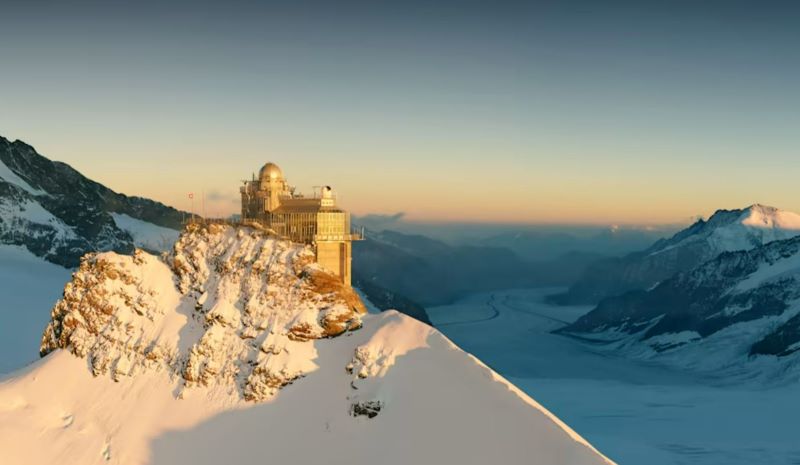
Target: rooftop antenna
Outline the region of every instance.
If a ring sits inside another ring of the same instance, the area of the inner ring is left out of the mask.
[[[190,203],[191,222],[193,223],[194,221],[194,193],[192,192],[191,191],[188,195],[191,202]]]

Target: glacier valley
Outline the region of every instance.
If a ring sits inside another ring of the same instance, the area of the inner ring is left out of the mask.
[[[540,403],[618,464],[681,465],[797,464],[800,458],[794,427],[800,414],[795,386],[769,385],[760,380],[732,380],[722,375],[689,373],[649,361],[625,358],[590,342],[550,333],[591,310],[591,306],[555,306],[545,302],[545,297],[557,291],[553,289],[528,289],[476,294],[449,305],[429,308],[428,312],[435,326],[460,347],[474,355],[529,394],[534,394]]]

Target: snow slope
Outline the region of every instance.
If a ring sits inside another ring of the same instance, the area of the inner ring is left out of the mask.
[[[48,322],[49,310],[58,299],[65,284],[70,278],[70,271],[64,268],[47,262],[21,247],[8,245],[0,245],[0,355],[0,374],[20,367],[37,359],[41,332]]]
[[[170,249],[179,236],[179,231],[173,229],[160,226],[128,216],[130,215],[116,213],[110,213],[117,227],[128,233],[133,239],[135,246],[144,249],[154,251],[165,251]]]
[[[314,343],[318,368],[270,400],[260,404],[232,401],[203,389],[189,390],[179,399],[172,394],[180,383],[160,371],[115,382],[107,377],[92,377],[83,361],[59,350],[32,368],[0,385],[0,444],[7,464],[67,463],[180,464],[257,463],[267,458],[273,463],[388,464],[483,464],[498,460],[503,463],[580,465],[609,463],[576,434],[529,397],[452,344],[437,331],[395,311],[365,317],[364,329],[349,336]],[[367,378],[350,375],[345,370],[358,350],[381,356],[367,361]],[[382,411],[374,418],[351,416],[350,407],[357,400],[383,402]]]
[[[507,463],[580,465],[611,463],[562,422],[474,358],[460,350],[433,328],[393,311],[367,316],[357,296],[313,264],[310,249],[271,238],[257,230],[211,225],[184,233],[166,260],[140,251],[130,257],[107,252],[85,258],[54,311],[42,341],[43,360],[0,383],[0,444],[4,464],[99,463],[139,464],[144,463],[184,464],[251,463],[434,464]]]
[[[743,250],[748,250],[778,240],[783,240],[800,235],[800,214],[781,210],[773,207],[756,204],[743,210],[719,211],[695,234],[665,243],[662,247],[656,247],[652,250],[651,255],[657,254],[698,242],[704,242],[709,248],[709,258],[713,258],[721,253]]]
[[[712,373],[729,380],[770,380],[781,384],[800,378],[798,369],[800,342],[800,236],[789,239],[774,241],[752,250],[724,253],[688,272],[680,273],[645,292],[639,291],[604,300],[595,309],[559,331],[598,341],[608,341],[608,350],[638,358],[658,360],[685,369]]]
[[[38,195],[46,195],[46,192],[38,189],[35,189],[22,179],[0,160],[0,179],[2,179],[9,183],[14,185],[35,196]]]

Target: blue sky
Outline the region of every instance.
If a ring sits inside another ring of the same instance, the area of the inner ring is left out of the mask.
[[[46,156],[66,162],[95,179],[125,193],[147,196],[188,209],[187,192],[209,192],[208,215],[235,212],[237,183],[270,159],[281,165],[290,181],[304,191],[323,183],[335,186],[343,204],[359,214],[401,212],[416,220],[568,224],[652,224],[681,222],[719,208],[738,208],[757,202],[800,211],[797,181],[800,170],[797,131],[800,126],[800,35],[798,7],[786,2],[402,2],[186,2],[153,3],[29,1],[5,4],[0,39],[1,136],[28,141]]]

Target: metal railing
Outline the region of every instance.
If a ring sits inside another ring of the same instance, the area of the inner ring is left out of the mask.
[[[183,222],[183,224],[201,224],[199,225],[214,224],[239,225],[243,222],[229,219],[230,218],[205,218],[196,216],[194,217],[186,218]]]
[[[218,224],[232,226],[252,226],[256,225],[271,232],[282,239],[291,240],[289,236],[280,235],[270,228],[266,226],[263,221],[252,219],[235,220],[228,218],[206,218],[195,216],[196,217],[186,218],[183,222],[184,225],[203,225]],[[360,241],[365,239],[365,228],[363,227],[351,227],[349,233],[341,234],[315,234],[313,239],[323,241]]]

